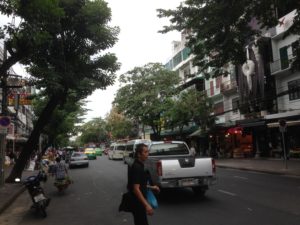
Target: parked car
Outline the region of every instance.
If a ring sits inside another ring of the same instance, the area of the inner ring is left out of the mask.
[[[206,158],[199,158],[194,156],[185,142],[179,141],[167,141],[165,142],[162,141],[158,142],[151,142],[149,149],[149,156],[145,166],[149,172],[154,183],[162,188],[192,188],[195,193],[200,195],[204,195],[209,186],[216,183],[216,168],[214,159],[208,157]]]
[[[115,142],[117,143],[112,143],[110,147],[110,150],[108,152],[108,158],[114,160],[121,160],[123,159],[123,155],[126,147],[126,143],[124,142]]]
[[[126,143],[126,147],[124,152],[123,155],[123,160],[125,164],[127,164],[131,165],[133,162],[133,160],[136,148],[137,145],[142,143],[150,146],[151,140],[143,139],[133,139],[135,140],[131,140]]]
[[[78,166],[83,166],[87,167],[89,166],[89,162],[88,158],[86,154],[81,152],[73,152],[70,158],[69,163],[69,168],[72,168]]]
[[[97,159],[96,153],[94,149],[95,148],[86,148],[84,151],[85,154],[87,155],[88,159]]]

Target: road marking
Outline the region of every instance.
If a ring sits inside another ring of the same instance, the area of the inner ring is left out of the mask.
[[[225,194],[232,196],[236,196],[236,194],[234,193],[223,190],[219,189],[218,191]]]
[[[234,176],[234,178],[243,179],[244,180],[248,180],[248,178],[240,176]]]

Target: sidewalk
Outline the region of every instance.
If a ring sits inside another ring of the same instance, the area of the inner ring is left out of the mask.
[[[216,166],[223,168],[230,168],[243,170],[247,170],[266,173],[276,174],[281,175],[285,175],[296,176],[300,178],[300,159],[292,159],[287,161],[288,168],[285,170],[285,163],[283,159],[216,159]],[[24,190],[25,192],[25,187],[20,184],[5,184],[4,187],[0,188],[0,215]],[[25,178],[36,173],[38,171],[24,171],[22,177]],[[9,168],[5,171],[6,176],[8,176],[11,168]]]
[[[243,170],[247,170],[266,173],[282,175],[299,176],[300,179],[300,160],[298,159],[293,159],[287,160],[287,170],[285,167],[285,161],[282,159],[269,158],[265,159],[256,159],[253,158],[249,159],[216,159],[216,165],[217,167],[226,168],[230,168]]]
[[[8,208],[11,203],[22,193],[27,189],[21,184],[19,183],[14,184],[6,183],[5,183],[3,187],[0,187],[0,214],[7,208]],[[38,172],[34,171],[30,171],[24,170],[23,174],[22,175],[22,179],[23,179],[29,176],[34,175]],[[12,166],[5,168],[5,178],[9,175],[12,168]]]

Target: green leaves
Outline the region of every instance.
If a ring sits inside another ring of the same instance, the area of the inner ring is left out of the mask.
[[[155,133],[160,133],[162,123],[161,118],[163,112],[167,111],[168,107],[168,100],[176,91],[176,87],[179,83],[179,75],[175,72],[170,71],[166,69],[159,63],[150,63],[142,67],[137,67],[121,76],[119,81],[124,84],[118,91],[114,100],[115,106],[128,117],[139,121],[146,125],[151,126]]]
[[[278,23],[277,17],[277,12],[286,8],[295,8],[300,9],[298,1],[294,0],[282,1],[265,0],[267,1],[235,0],[229,0],[223,1],[215,0],[211,1],[205,0],[187,0],[175,10],[170,10],[158,9],[158,17],[166,17],[170,18],[170,26],[164,28],[161,32],[168,32],[173,30],[184,31],[188,33],[188,45],[195,56],[194,60],[194,64],[200,67],[200,69],[204,74],[216,77],[223,74],[222,67],[229,62],[235,65],[239,65],[244,63],[246,59],[245,46],[249,40],[253,39],[255,34],[261,34],[258,28],[275,27]],[[299,34],[299,15],[295,20],[291,30]],[[259,27],[253,26],[257,20]]]

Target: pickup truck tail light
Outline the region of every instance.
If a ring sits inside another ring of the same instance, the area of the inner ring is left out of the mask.
[[[212,172],[215,173],[216,173],[216,166],[215,161],[216,160],[212,159]]]
[[[162,165],[161,161],[158,161],[156,165],[157,169],[157,174],[158,176],[162,176]]]

